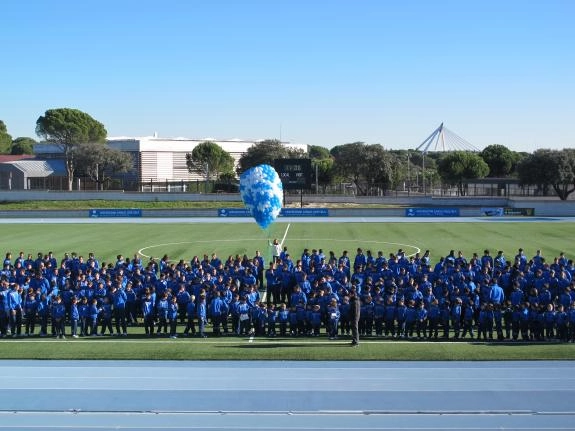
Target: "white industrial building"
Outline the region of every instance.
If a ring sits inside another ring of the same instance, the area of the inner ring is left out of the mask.
[[[195,146],[208,140],[217,144],[234,158],[236,167],[241,156],[252,146],[260,141],[252,140],[231,139],[227,140],[208,138],[201,139],[179,138],[161,138],[155,135],[144,137],[111,137],[106,140],[110,147],[130,154],[134,162],[134,169],[129,173],[118,176],[121,180],[120,188],[144,191],[152,191],[172,188],[176,190],[179,182],[183,188],[187,182],[205,180],[198,175],[189,172],[186,163],[186,154],[191,153]],[[62,149],[52,144],[40,143],[35,145],[34,150],[37,159],[63,159]],[[287,142],[281,142],[288,147],[308,152],[308,146],[304,144],[294,144]],[[51,172],[38,174],[42,177],[49,177]],[[26,181],[23,188],[27,188]]]
[[[215,143],[234,158],[236,167],[241,156],[252,146],[259,141],[250,141],[237,139],[221,140],[211,138],[199,139],[177,138],[161,138],[154,136],[137,138],[125,137],[114,137],[107,140],[110,147],[132,154],[137,163],[136,167],[139,174],[140,182],[144,183],[150,181],[175,181],[182,180],[186,181],[203,179],[196,174],[188,172],[186,163],[186,154],[191,153],[195,146],[203,142],[210,141]],[[307,152],[307,145],[284,142],[283,144],[291,148],[300,149]]]

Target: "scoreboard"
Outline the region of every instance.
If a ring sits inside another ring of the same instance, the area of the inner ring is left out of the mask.
[[[312,185],[312,174],[311,159],[276,159],[274,162],[274,166],[282,182],[283,188],[286,190],[299,190],[310,189]]]

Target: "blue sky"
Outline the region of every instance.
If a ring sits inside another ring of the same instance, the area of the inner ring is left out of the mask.
[[[35,136],[35,122],[48,108],[73,107],[87,112],[106,126],[109,136],[144,136],[158,132],[161,137],[276,139],[328,147],[355,141],[381,144],[390,149],[416,148],[441,122],[478,148],[499,143],[517,151],[575,146],[575,0],[462,0],[458,1],[304,0],[162,0],[8,0],[0,5],[2,59],[0,115],[12,136]]]

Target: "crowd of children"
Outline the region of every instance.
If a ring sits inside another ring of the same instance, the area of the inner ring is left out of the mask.
[[[0,336],[100,336],[104,335],[127,336],[129,326],[142,325],[147,336],[193,336],[248,335],[273,337],[325,335],[331,339],[351,335],[350,292],[356,292],[360,299],[359,335],[395,339],[476,339],[480,340],[575,341],[575,264],[562,253],[548,261],[539,249],[531,259],[520,248],[512,259],[507,259],[501,250],[494,257],[486,250],[469,258],[453,250],[433,263],[429,252],[407,256],[402,249],[387,256],[358,248],[352,257],[345,250],[338,258],[333,251],[325,255],[321,249],[305,249],[295,261],[285,247],[266,267],[260,252],[253,257],[232,255],[223,261],[215,254],[172,262],[166,254],[160,261],[152,258],[145,262],[137,255],[130,259],[119,254],[113,263],[100,263],[92,252],[87,259],[74,253],[66,254],[58,261],[51,252],[34,256],[21,252],[15,257],[7,251],[0,276]],[[205,327],[208,323],[212,326],[209,335]]]

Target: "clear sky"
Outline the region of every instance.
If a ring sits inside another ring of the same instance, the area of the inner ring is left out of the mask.
[[[501,144],[517,151],[575,147],[575,0],[565,0],[177,0],[5,0],[0,6],[0,59],[0,116],[12,136],[35,136],[35,120],[49,108],[72,107],[86,112],[105,125],[109,136],[146,136],[157,132],[162,137],[272,139],[329,147],[358,140],[392,149],[415,148],[441,123],[480,149],[492,144]]]

